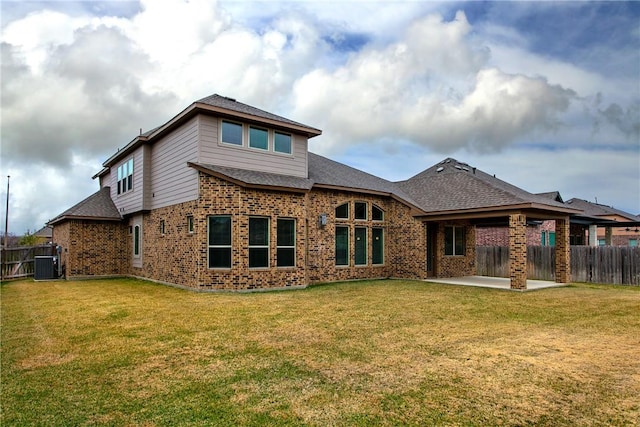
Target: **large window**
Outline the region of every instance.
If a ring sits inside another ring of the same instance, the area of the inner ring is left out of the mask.
[[[269,218],[264,218],[254,217],[249,219],[249,268],[260,268],[269,266]]]
[[[336,265],[349,265],[349,227],[341,226],[337,226],[335,229],[335,259]]]
[[[117,189],[117,194],[119,194],[132,190],[133,182],[133,174],[134,168],[133,157],[118,167],[117,172],[118,176]]]
[[[336,207],[335,211],[335,215],[337,219],[348,219],[349,217],[349,205],[350,204],[346,203]]]
[[[277,267],[295,267],[295,220],[291,219],[277,219]]]
[[[264,150],[268,150],[268,131],[265,129],[250,127],[249,130],[249,145],[251,148],[255,148]]]
[[[465,227],[457,226],[445,226],[445,255],[459,255],[461,256],[465,254]]]
[[[291,154],[292,151],[291,146],[291,135],[278,132],[275,132],[274,143],[274,151],[281,153]]]
[[[208,264],[209,268],[231,268],[231,216],[212,216],[208,218]]]
[[[355,202],[354,213],[354,218],[358,220],[366,220],[367,218],[367,203],[365,202]]]
[[[372,228],[372,264],[379,265],[384,263],[384,230],[381,228]]]
[[[225,143],[242,146],[242,125],[240,124],[226,121],[222,121],[222,125],[221,136],[222,142]]]
[[[361,227],[355,227],[355,265],[367,265],[367,228]]]
[[[384,213],[382,209],[377,206],[373,205],[372,206],[372,220],[375,221],[383,221],[384,217]]]

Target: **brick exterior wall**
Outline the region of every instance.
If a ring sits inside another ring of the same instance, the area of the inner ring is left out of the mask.
[[[317,189],[304,193],[245,188],[230,182],[200,173],[199,200],[156,209],[130,217],[121,222],[67,221],[54,227],[54,240],[63,247],[62,261],[67,267],[67,278],[94,276],[130,275],[201,290],[248,290],[303,287],[313,283],[393,277],[419,279],[426,279],[426,224],[415,217],[409,207],[387,196],[367,195],[337,190]],[[466,226],[465,256],[444,256],[444,223],[438,226],[437,276],[446,277],[475,274],[475,228],[469,223],[449,223]],[[227,215],[231,217],[232,230],[231,269],[208,269],[208,218],[213,215]],[[269,266],[264,268],[249,268],[249,218],[256,216],[270,219]],[[277,218],[296,219],[295,267],[277,267]],[[349,230],[349,265],[336,267],[335,252],[335,225],[347,226]],[[357,226],[367,229],[367,265],[355,266],[355,240],[354,231]],[[384,262],[380,265],[372,265],[372,232],[373,228],[383,228]],[[141,224],[140,267],[134,266],[132,229],[135,223]],[[368,210],[366,220],[355,220],[353,216],[355,202],[366,202]],[[345,220],[335,218],[335,207],[349,202],[351,219]],[[384,212],[383,221],[372,221],[371,216],[374,204]],[[187,217],[193,217],[193,233],[188,230]],[[319,218],[324,213],[327,217],[326,226],[319,225]],[[164,234],[160,229],[164,222]]]
[[[527,244],[525,236],[526,220],[526,216],[521,214],[513,214],[509,216],[509,249],[510,271],[511,289],[526,289],[527,285]]]
[[[468,222],[443,222],[438,224],[437,239],[436,273],[437,277],[449,277],[470,276],[476,274],[476,243],[475,227]],[[464,256],[449,256],[445,255],[445,226],[465,226],[465,252]]]
[[[570,222],[568,217],[567,219],[556,220],[555,227],[556,231],[555,270],[555,281],[561,283],[568,283],[571,281],[570,268],[570,253],[569,238]]]
[[[503,227],[477,227],[476,232],[476,244],[479,246],[509,246],[509,229],[507,225]],[[537,246],[541,245],[541,235],[542,231],[553,232],[555,226],[554,221],[545,221],[539,225],[527,225],[526,230],[526,234],[527,244],[530,246]]]
[[[69,220],[55,226],[53,236],[55,244],[62,246],[61,263],[65,272],[65,278],[93,276],[112,276],[129,274],[129,267],[130,263],[128,253],[124,250],[127,245],[126,231],[121,222],[103,221]]]

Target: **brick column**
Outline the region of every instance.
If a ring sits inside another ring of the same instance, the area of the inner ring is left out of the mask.
[[[526,216],[522,214],[513,214],[509,216],[509,264],[511,289],[527,290],[527,255],[526,232]]]
[[[570,222],[568,218],[564,218],[562,219],[556,220],[556,236],[555,259],[556,257],[555,266],[555,281],[558,283],[569,283],[571,280],[570,268],[571,270],[570,257],[570,243],[569,236]]]

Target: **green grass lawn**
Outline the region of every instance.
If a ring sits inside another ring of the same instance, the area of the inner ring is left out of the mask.
[[[1,285],[1,424],[5,426],[146,425],[548,425],[638,425],[640,415],[640,287],[576,285],[525,293],[392,280],[330,284],[297,291],[244,294],[196,293],[132,279],[73,282],[14,282]]]

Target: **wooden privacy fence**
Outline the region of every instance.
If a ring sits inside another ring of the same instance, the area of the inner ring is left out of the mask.
[[[571,246],[571,281],[613,284],[640,285],[640,247],[629,247],[601,246],[597,247],[581,246]],[[477,275],[496,277],[509,277],[509,247],[492,247],[478,246],[476,250]],[[540,280],[555,280],[555,247],[545,246],[529,246],[527,250],[528,278]]]
[[[33,276],[35,268],[35,256],[56,256],[56,245],[40,245],[38,246],[3,248],[1,250],[1,268],[2,280],[10,279]]]

